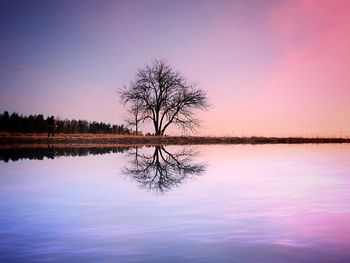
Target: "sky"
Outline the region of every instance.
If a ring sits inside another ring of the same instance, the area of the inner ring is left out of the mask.
[[[181,0],[175,1],[80,1],[76,0],[66,1],[30,1],[0,0],[0,111],[15,111],[25,115],[34,114],[54,115],[63,118],[76,118],[122,124],[125,117],[125,112],[115,91],[133,80],[137,70],[157,58],[163,58],[176,70],[180,71],[190,80],[207,92],[211,105],[209,110],[198,114],[203,122],[198,134],[221,136],[350,136],[350,3],[346,0],[322,0],[210,1]],[[169,134],[177,134],[174,129]]]

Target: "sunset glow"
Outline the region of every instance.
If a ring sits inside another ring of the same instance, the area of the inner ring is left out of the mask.
[[[199,113],[204,125],[200,130],[201,135],[324,136],[350,136],[350,35],[350,2],[346,0],[248,1],[221,1],[0,1],[0,111],[14,111],[24,114],[37,114],[54,115],[63,118],[78,118],[122,124],[124,111],[114,90],[130,83],[138,69],[156,58],[163,58],[206,91],[210,99],[211,107],[208,112]]]

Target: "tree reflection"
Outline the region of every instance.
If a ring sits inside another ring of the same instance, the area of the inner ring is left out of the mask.
[[[201,163],[194,163],[193,159],[197,153],[193,148],[184,147],[179,151],[171,153],[170,151],[166,150],[164,146],[155,146],[153,154],[140,154],[138,148],[135,149],[135,152],[131,153],[132,158],[124,168],[123,170],[123,174],[129,176],[138,182],[141,187],[158,193],[162,193],[171,189],[183,183],[187,178],[200,175],[205,171],[205,165]]]
[[[122,153],[127,151],[132,147],[126,146],[113,146],[109,147],[99,146],[82,146],[74,147],[62,145],[56,145],[58,146],[50,145],[45,146],[43,145],[39,145],[35,147],[18,147],[0,148],[0,161],[8,162],[9,161],[17,161],[22,159],[39,160],[43,160],[44,158],[51,159],[62,156],[76,156],[99,155],[113,153]]]

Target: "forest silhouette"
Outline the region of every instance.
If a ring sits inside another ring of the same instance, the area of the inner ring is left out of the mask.
[[[4,111],[4,113],[0,115],[0,131],[6,132],[31,133],[43,133],[47,132],[49,121],[49,117],[45,118],[42,114],[25,116],[19,114],[15,112],[9,115],[8,111]],[[94,121],[90,122],[86,120],[77,120],[73,119],[73,120],[66,119],[62,120],[57,118],[55,120],[55,133],[65,133],[69,134],[80,133],[90,133],[95,134],[99,133],[106,134],[130,134],[131,130],[123,125],[113,125]]]

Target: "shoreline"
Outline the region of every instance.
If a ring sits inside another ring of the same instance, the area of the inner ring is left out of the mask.
[[[44,145],[73,145],[79,146],[84,145],[89,145],[95,147],[105,147],[108,145],[135,146],[140,145],[150,146],[155,145],[186,145],[217,144],[313,144],[336,143],[350,143],[350,138],[335,138],[329,137],[325,138],[319,137],[226,137],[192,136],[148,136],[124,135],[102,134],[60,134],[52,138],[47,138],[46,134],[8,134],[0,134],[0,147],[6,147],[27,146],[31,145],[35,146]]]

